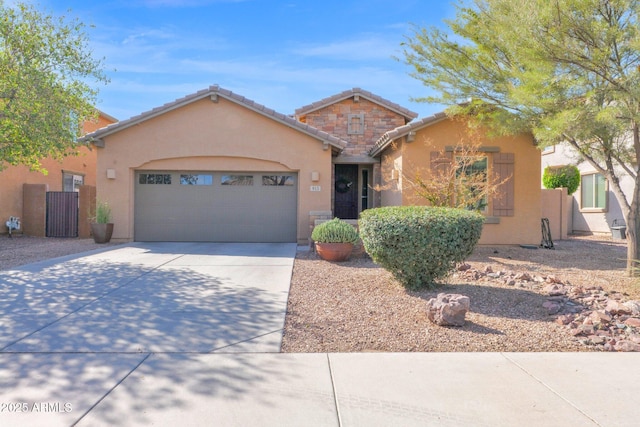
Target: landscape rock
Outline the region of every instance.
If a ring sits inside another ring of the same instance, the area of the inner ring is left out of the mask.
[[[567,292],[564,286],[560,284],[555,283],[550,285],[549,285],[544,289],[546,293],[550,296],[558,296],[565,295]]]
[[[559,313],[562,307],[558,302],[552,301],[545,301],[547,302],[543,303],[543,307],[547,309],[547,314],[552,315]]]
[[[468,280],[495,280],[510,286],[525,288],[546,296],[542,305],[549,316],[557,316],[555,322],[564,327],[583,344],[596,347],[595,350],[608,351],[640,351],[640,301],[625,301],[625,295],[618,292],[608,292],[598,285],[589,287],[574,285],[554,275],[534,275],[524,272],[497,270],[488,265],[481,272],[466,263],[459,275]],[[437,314],[432,314],[434,320]]]
[[[624,325],[637,328],[640,328],[640,318],[638,318],[630,317],[624,321]]]
[[[631,341],[625,340],[621,341],[618,341],[614,346],[615,351],[630,352],[636,352],[640,351],[640,344]]]
[[[465,322],[465,317],[470,307],[470,299],[466,296],[458,294],[449,294],[441,293],[437,295],[437,298],[430,299],[427,303],[427,316],[429,320],[438,325],[443,326],[463,326]]]
[[[631,314],[636,315],[634,316],[640,315],[640,301],[630,300],[631,301],[624,302],[623,305],[631,310]]]
[[[614,315],[619,314],[631,314],[632,310],[619,301],[613,299],[609,299],[607,302],[605,309],[608,312]]]

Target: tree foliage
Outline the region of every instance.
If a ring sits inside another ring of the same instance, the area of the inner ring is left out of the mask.
[[[73,154],[77,149],[76,139],[79,135],[80,124],[96,116],[95,103],[98,92],[91,83],[105,83],[109,81],[102,70],[102,61],[92,58],[84,25],[76,20],[72,21],[43,14],[30,5],[19,3],[13,8],[4,5],[0,0],[0,166],[24,164],[35,170],[42,170],[40,160],[47,157],[59,159],[66,155]]]
[[[567,188],[567,193],[570,195],[576,191],[580,184],[581,177],[580,176],[580,172],[575,165],[567,165],[569,166],[553,167],[549,166],[545,168],[543,175],[543,184],[546,189]]]
[[[633,262],[640,257],[639,237],[640,188],[637,171],[640,158],[640,0],[474,0],[467,6],[458,6],[455,20],[447,21],[447,31],[436,28],[416,29],[404,45],[404,59],[413,69],[412,75],[434,90],[436,95],[420,99],[452,105],[453,110],[472,113],[476,119],[491,126],[495,133],[509,134],[531,131],[541,147],[561,143],[568,144],[608,180],[625,216],[628,228],[628,271],[633,272]],[[620,186],[620,173],[627,174],[635,180],[634,194],[625,195]]]

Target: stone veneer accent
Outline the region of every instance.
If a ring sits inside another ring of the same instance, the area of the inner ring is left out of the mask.
[[[369,151],[374,147],[376,141],[387,131],[406,124],[406,120],[403,116],[375,103],[361,97],[357,101],[352,97],[309,113],[304,116],[304,121],[309,125],[315,128],[331,134],[349,143],[342,153],[343,156],[367,156]],[[360,114],[364,112],[364,134],[348,134],[348,114]]]

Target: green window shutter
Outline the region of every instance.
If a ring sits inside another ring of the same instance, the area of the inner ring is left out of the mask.
[[[493,153],[493,172],[496,182],[500,183],[496,197],[493,200],[493,216],[514,216],[514,210],[515,189],[514,184],[514,171],[515,157],[513,153]]]

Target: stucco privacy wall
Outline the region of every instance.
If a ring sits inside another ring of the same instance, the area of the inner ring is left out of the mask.
[[[300,242],[306,242],[309,236],[309,212],[331,210],[331,150],[324,147],[321,141],[270,118],[221,97],[215,102],[206,97],[103,137],[105,148],[99,148],[97,175],[98,199],[108,201],[112,207],[114,227],[114,239],[130,240],[134,239],[134,179],[136,170],[213,171],[261,171],[268,172],[289,171],[298,173],[297,237]],[[319,181],[311,182],[311,172],[319,172]],[[115,171],[115,180],[107,177],[107,169]],[[311,185],[320,187],[321,191],[310,192]]]
[[[486,136],[481,136],[481,145],[495,149],[502,153],[513,153],[515,158],[514,169],[514,215],[490,219],[500,223],[486,222],[479,244],[539,244],[541,237],[540,225],[541,201],[541,192],[539,179],[540,161],[540,152],[534,145],[531,136],[523,135],[515,137],[490,138]],[[460,141],[468,138],[463,124],[449,119],[445,119],[416,130],[413,142],[406,142],[404,138],[400,138],[396,145],[402,154],[392,153],[389,148],[382,154],[390,153],[389,159],[402,166],[402,171],[398,174],[411,177],[418,171],[423,174],[428,174],[430,170],[430,152],[439,151],[448,146],[454,146]],[[397,184],[397,178],[392,177],[389,165],[382,165],[383,192],[392,192]],[[415,197],[406,179],[402,183],[402,204],[426,204],[426,202]],[[382,200],[393,200],[397,195],[383,195]],[[489,158],[489,173],[491,173],[491,159]],[[493,153],[489,152],[486,156],[491,157]],[[491,217],[491,212],[486,215]]]
[[[84,176],[84,185],[96,186],[96,150],[92,147],[81,147],[78,151],[78,155],[67,156],[61,161],[50,159],[43,159],[41,163],[48,173],[46,174],[29,170],[27,166],[8,166],[0,172],[0,222],[4,227],[4,222],[11,216],[23,217],[23,222],[30,214],[23,212],[23,184],[42,184],[46,186],[48,191],[62,191],[63,180],[62,173],[66,172]],[[103,114],[97,120],[84,123],[83,128],[83,133],[90,133],[111,123],[116,120]],[[37,235],[43,235],[44,229]],[[6,233],[6,227],[1,231]]]

